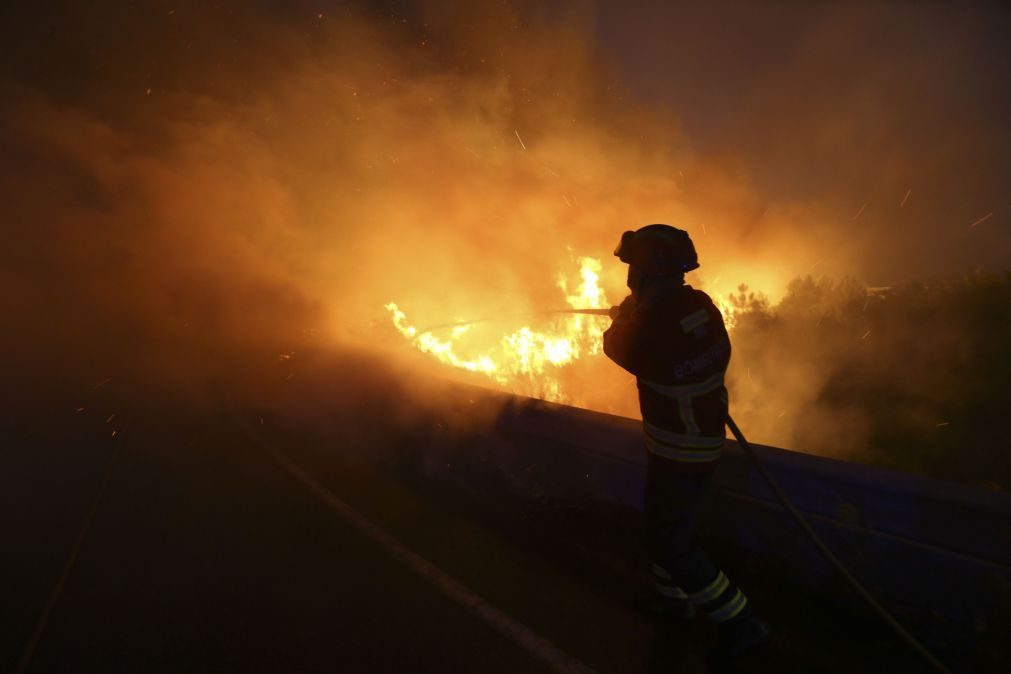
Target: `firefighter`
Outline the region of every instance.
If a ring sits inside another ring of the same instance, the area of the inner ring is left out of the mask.
[[[718,626],[714,655],[737,656],[768,640],[769,626],[754,616],[745,594],[710,560],[694,538],[701,505],[723,447],[729,398],[723,379],[732,350],[722,316],[708,295],[685,284],[684,274],[699,267],[694,247],[686,231],[663,224],[653,224],[624,233],[614,255],[628,265],[628,284],[631,294],[611,310],[612,324],[603,336],[605,355],[636,376],[648,458],[644,508],[648,541],[656,590],[647,607],[653,612],[687,620],[700,611]]]

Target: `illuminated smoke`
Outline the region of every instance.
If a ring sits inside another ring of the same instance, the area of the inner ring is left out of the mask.
[[[852,199],[853,185],[811,181],[809,174],[830,175],[842,116],[829,114],[821,87],[787,107],[784,90],[811,83],[820,58],[838,70],[842,62],[828,41],[803,45],[798,61],[764,86],[776,109],[749,99],[752,130],[727,134],[741,147],[705,148],[679,130],[678,111],[634,98],[616,75],[620,67],[596,48],[597,27],[591,6],[438,2],[413,4],[408,14],[363,8],[192,2],[162,4],[45,3],[2,10],[10,57],[3,60],[0,197],[7,223],[0,267],[0,305],[10,320],[1,345],[11,361],[11,386],[63,386],[70,378],[93,383],[115,373],[187,390],[305,349],[369,348],[421,379],[446,370],[408,356],[384,306],[393,301],[415,327],[490,315],[513,315],[562,306],[580,293],[571,262],[580,256],[600,260],[598,304],[624,296],[624,268],[609,254],[622,230],[663,221],[691,232],[703,267],[688,279],[724,303],[742,282],[778,301],[790,280],[806,273],[869,276],[886,283],[896,266],[869,253],[872,239],[902,240],[887,223],[878,193]],[[429,352],[474,338],[482,348],[456,355],[480,382],[493,363],[529,379],[516,390],[622,414],[637,414],[630,379],[602,357],[586,357],[581,368],[559,368],[573,350],[591,354],[600,319],[585,317],[546,323],[504,324],[430,337]],[[903,172],[913,159],[880,161],[870,140],[861,159],[845,153],[845,178],[887,169],[888,203],[915,218],[930,205],[931,180],[961,187],[973,180],[960,166],[959,176]],[[969,189],[953,224],[999,248],[1007,215]],[[787,172],[779,162],[774,176],[750,163],[775,138],[788,138],[778,153],[816,137],[826,164]],[[952,41],[909,74],[918,81],[953,52],[963,54],[970,37]],[[806,189],[787,197],[768,185],[791,177]],[[522,355],[510,366],[483,350],[507,347]],[[931,238],[919,235],[906,246],[914,259]],[[811,33],[820,39],[831,33],[827,17]],[[984,147],[971,123],[964,126],[973,147]],[[698,62],[713,48],[695,41]],[[548,384],[531,375],[551,370]]]

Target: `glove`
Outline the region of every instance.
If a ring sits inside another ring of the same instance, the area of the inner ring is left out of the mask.
[[[632,296],[630,295],[622,301],[620,305],[611,307],[608,314],[612,320],[615,320],[626,317],[635,309],[636,303]]]

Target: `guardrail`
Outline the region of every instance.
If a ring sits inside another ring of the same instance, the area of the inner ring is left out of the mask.
[[[825,542],[879,599],[927,640],[944,649],[964,650],[977,644],[1007,642],[1011,628],[1011,495],[755,444],[756,453]],[[479,442],[426,442],[413,462],[428,478],[450,481],[484,495],[576,507],[609,507],[633,513],[640,509],[646,460],[639,421],[475,388],[460,386],[446,415],[445,428],[467,413],[467,406],[499,406],[492,432],[482,435]],[[795,584],[846,603],[856,603],[779,503],[738,444],[728,439],[702,527],[702,536]]]

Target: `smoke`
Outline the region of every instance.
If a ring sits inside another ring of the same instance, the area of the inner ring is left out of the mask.
[[[791,278],[811,272],[852,273],[853,261],[866,259],[868,239],[852,236],[856,200],[810,184],[808,167],[777,160],[773,176],[760,164],[770,137],[768,124],[829,140],[840,118],[821,116],[827,102],[802,99],[799,111],[785,102],[788,81],[809,82],[818,66],[804,59],[818,47],[825,23],[818,21],[794,66],[782,66],[775,84],[763,79],[748,89],[746,118],[766,121],[765,127],[698,126],[699,104],[686,101],[682,110],[636,95],[620,58],[606,55],[595,42],[610,26],[609,10],[586,3],[213,3],[191,2],[125,4],[62,3],[6,8],[0,128],[0,195],[7,231],[0,259],[0,303],[11,327],[3,334],[12,388],[87,386],[115,374],[185,394],[310,350],[377,351],[415,378],[443,371],[403,354],[382,305],[393,300],[421,323],[559,307],[564,301],[556,282],[581,254],[605,259],[602,283],[613,303],[624,295],[624,269],[608,256],[621,230],[663,221],[688,229],[700,250],[704,274],[690,281],[722,296],[744,281],[778,301]],[[606,411],[635,414],[634,393],[626,376],[600,358],[568,376],[574,402]],[[700,64],[710,48],[696,40],[679,42]],[[788,173],[807,186],[803,192],[777,189]],[[713,130],[734,130],[725,144],[713,143]]]
[[[1011,485],[1011,463],[1003,452],[993,451],[1003,443],[1004,413],[1011,401],[1007,385],[1011,372],[1003,354],[1011,335],[1011,322],[1005,309],[1011,301],[1011,271],[1001,275],[978,272],[936,283],[911,283],[869,294],[861,283],[808,277],[791,282],[785,298],[774,307],[752,295],[740,295],[734,341],[736,349],[729,376],[736,420],[753,434],[779,446],[800,447],[809,452],[875,463],[996,488]]]
[[[701,195],[722,190],[722,178],[662,150],[673,138],[663,121],[608,93],[580,20],[549,24],[533,10],[434,4],[418,19],[345,8],[326,12],[184,3],[102,7],[67,2],[59,7],[7,9],[10,56],[5,61],[2,139],[4,154],[2,197],[9,227],[3,262],[5,312],[12,318],[6,353],[35,373],[78,372],[87,380],[115,368],[177,383],[212,373],[224,363],[310,344],[375,340],[370,322],[384,319],[382,304],[395,298],[415,314],[437,318],[483,311],[524,311],[557,299],[557,272],[572,256],[609,249],[616,231],[647,219],[687,220],[680,175]],[[730,206],[755,209],[748,195],[730,195]],[[621,271],[614,267],[609,283],[620,288]]]

